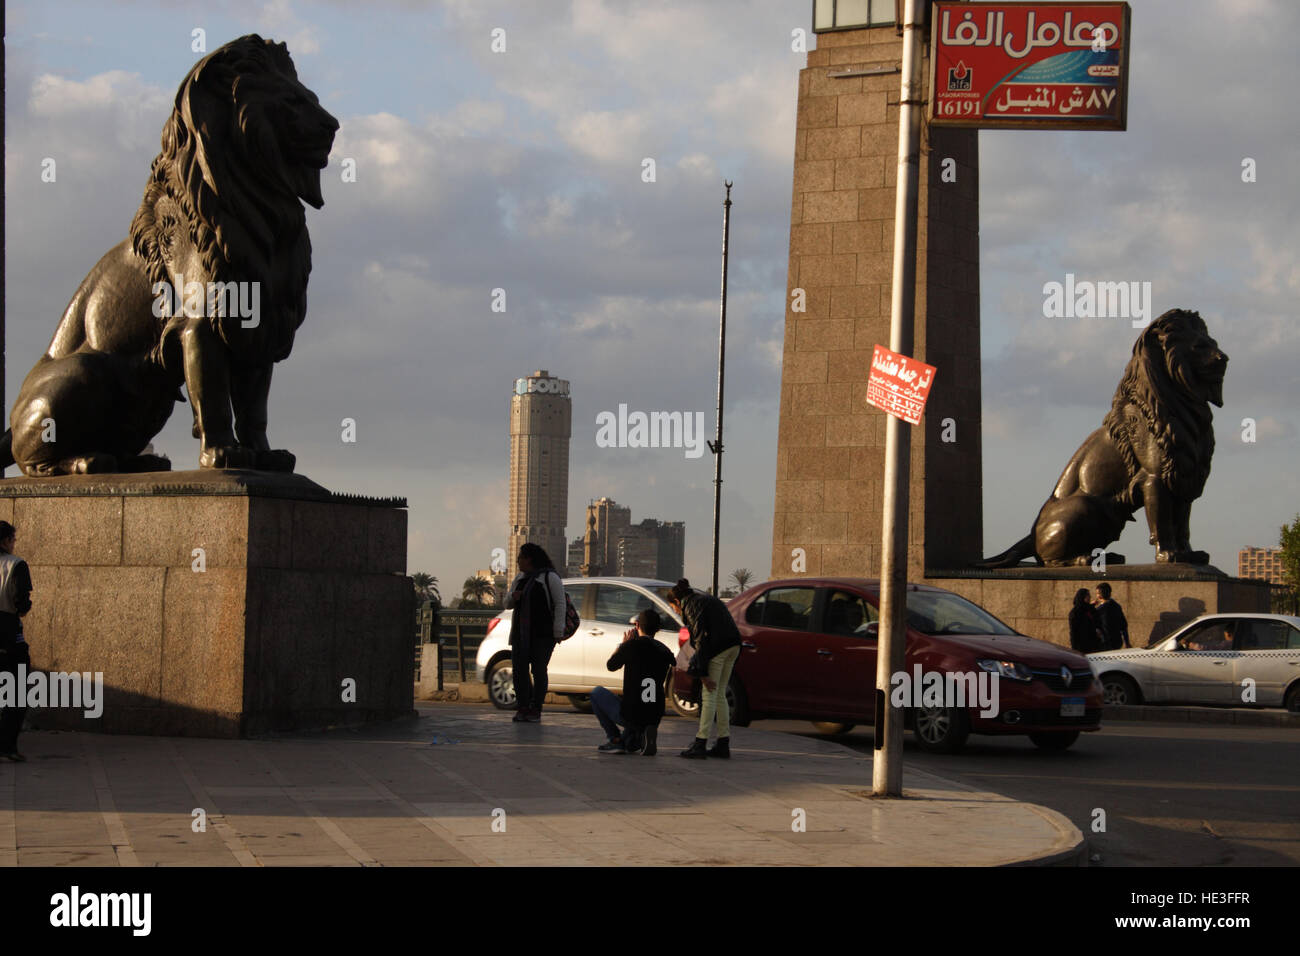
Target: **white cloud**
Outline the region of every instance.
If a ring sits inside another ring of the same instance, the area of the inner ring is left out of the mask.
[[[632,111],[588,111],[560,124],[559,131],[565,143],[582,154],[605,163],[621,162],[638,171],[646,151],[647,118],[645,114]]]

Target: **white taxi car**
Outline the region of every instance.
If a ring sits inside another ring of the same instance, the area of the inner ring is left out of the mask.
[[[1088,654],[1089,663],[1103,684],[1105,704],[1170,703],[1281,706],[1292,712],[1300,712],[1300,617],[1282,615],[1241,613],[1204,615],[1146,648],[1123,649]]]
[[[569,639],[557,644],[548,666],[548,691],[566,695],[579,710],[590,710],[589,694],[599,685],[621,695],[623,671],[608,672],[605,664],[617,649],[632,620],[644,609],[653,608],[660,614],[664,626],[655,637],[675,654],[682,642],[683,624],[665,599],[672,583],[652,579],[624,577],[563,578],[563,586],[581,619],[579,628]],[[516,703],[509,640],[512,611],[506,610],[490,621],[488,634],[480,644],[476,658],[476,678],[486,684],[492,704],[501,709],[513,709]]]

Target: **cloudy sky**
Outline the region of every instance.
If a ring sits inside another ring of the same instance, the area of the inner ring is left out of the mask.
[[[287,41],[302,79],[342,123],[323,184],[326,207],[307,211],[315,257],[307,317],[290,360],[277,366],[271,399],[271,441],[298,454],[298,470],[332,490],[410,499],[409,570],[435,573],[447,597],[506,540],[509,396],[514,378],[543,367],[573,383],[569,537],[578,536],[587,499],[607,494],[643,516],[687,521],[687,576],[707,582],[711,557],[712,460],[675,450],[597,448],[596,414],[607,409],[702,412],[713,429],[722,179],[733,180],[722,568],[769,572],[797,74],[805,58],[791,50],[791,30],[810,27],[808,0],[579,0],[402,2],[6,3],[7,408],[84,273],[127,233],[177,85],[196,58],[191,31],[205,29],[208,50],[250,31]],[[1136,335],[1126,321],[1043,318],[1043,283],[1077,277],[1152,282],[1155,315],[1173,306],[1199,309],[1230,358],[1212,477],[1193,515],[1192,542],[1233,573],[1239,546],[1276,544],[1279,525],[1300,510],[1300,350],[1294,326],[1300,283],[1300,144],[1292,67],[1300,5],[1282,0],[1135,0],[1128,132],[984,132],[980,133],[985,540],[990,553],[1021,537],[1080,439],[1100,423]],[[155,443],[180,469],[197,465],[187,408],[180,407]],[[1134,561],[1151,560],[1141,516],[1116,547]],[[357,443],[341,442],[341,419],[357,420]],[[57,182],[41,182],[43,158],[57,160]],[[1256,160],[1257,182],[1242,183],[1242,160]],[[1246,417],[1258,422],[1255,443],[1240,440]],[[506,312],[491,311],[494,288],[506,289]],[[656,160],[656,182],[641,181],[645,157]],[[343,159],[356,159],[356,182],[343,182]],[[493,29],[505,29],[505,52],[491,51]]]

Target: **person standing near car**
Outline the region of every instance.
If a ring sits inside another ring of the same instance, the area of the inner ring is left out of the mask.
[[[665,710],[665,682],[675,659],[671,651],[653,636],[661,629],[662,619],[656,610],[648,608],[638,614],[635,627],[624,634],[623,641],[607,662],[607,670],[614,671],[623,668],[622,700],[605,687],[595,687],[591,695],[592,707],[607,737],[607,742],[597,748],[600,753],[637,753],[650,756],[657,754],[657,730]]]
[[[1112,590],[1108,582],[1100,582],[1095,589],[1096,601],[1094,608],[1103,639],[1103,650],[1113,650],[1130,647],[1127,621],[1120,604],[1111,598]]]
[[[25,641],[21,619],[32,607],[30,595],[32,588],[28,564],[13,552],[16,542],[16,529],[8,521],[0,521],[0,672],[11,674],[16,687],[19,681],[18,668],[30,666],[28,647]],[[0,707],[0,756],[15,762],[22,762],[26,759],[17,751],[17,742],[26,708],[21,706]]]
[[[1105,649],[1104,642],[1098,623],[1095,611],[1090,600],[1091,595],[1087,588],[1080,588],[1076,592],[1071,610],[1068,617],[1069,624],[1070,644],[1073,649],[1081,653],[1088,654]]]
[[[668,592],[668,600],[689,631],[691,645],[695,650],[690,673],[701,678],[703,685],[697,734],[689,747],[679,756],[696,759],[710,757],[729,758],[729,708],[726,698],[726,689],[740,650],[741,635],[726,605],[717,597],[694,590],[684,577]],[[706,744],[716,721],[717,743],[710,750]]]
[[[515,722],[539,722],[548,684],[547,666],[556,644],[563,639],[566,605],[563,583],[545,550],[530,541],[521,546],[517,559],[519,572],[507,591],[504,607],[515,611],[511,619],[509,643],[511,647],[512,673],[516,694]]]

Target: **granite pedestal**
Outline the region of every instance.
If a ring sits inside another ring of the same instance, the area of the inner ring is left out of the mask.
[[[1094,589],[1102,581],[1110,582],[1113,598],[1121,604],[1129,625],[1130,642],[1141,648],[1203,614],[1234,612],[1269,612],[1270,590],[1267,582],[1229,577],[1214,567],[1179,564],[1111,565],[1104,574],[1092,572],[1090,568],[1041,568],[1028,566],[997,570],[943,572],[924,578],[924,583],[949,589],[974,601],[1020,632],[1069,647],[1068,615],[1078,588]]]
[[[27,726],[109,732],[229,737],[370,722],[413,714],[414,590],[405,574],[407,519],[404,501],[338,496],[300,475],[231,470],[0,480],[0,517],[17,526],[16,552],[31,565],[34,604],[24,623],[35,669],[104,673],[104,708],[98,720],[84,717],[81,710],[46,708],[29,711]]]

